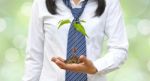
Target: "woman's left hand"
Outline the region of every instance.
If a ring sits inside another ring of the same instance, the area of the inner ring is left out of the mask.
[[[75,72],[82,72],[90,74],[94,74],[98,71],[97,70],[93,64],[91,60],[87,59],[85,56],[81,55],[79,58],[80,63],[78,64],[68,64],[64,63],[65,60],[59,57],[53,57],[51,60],[58,66],[62,69],[67,70],[69,70]]]

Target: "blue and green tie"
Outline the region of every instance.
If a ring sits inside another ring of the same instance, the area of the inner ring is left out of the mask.
[[[81,8],[72,8],[70,1],[71,0],[63,0],[64,4],[70,9],[74,18],[71,24],[68,34],[67,49],[67,58],[66,56],[67,60],[69,57],[70,59],[73,53],[72,49],[76,48],[77,50],[76,49],[76,54],[78,57],[82,55],[86,56],[86,39],[84,35],[76,30],[73,25],[74,22],[76,22],[80,23],[79,18],[83,12],[84,9],[86,5],[88,0],[83,1],[82,6]],[[66,72],[65,81],[87,81],[87,74],[85,73],[75,72],[69,71],[67,70]]]

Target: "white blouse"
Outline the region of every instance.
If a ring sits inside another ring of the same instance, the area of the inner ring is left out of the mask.
[[[26,64],[25,73],[23,79],[23,81],[65,81],[65,71],[61,69],[55,64],[51,61],[51,58],[55,56],[59,56],[65,59],[66,58],[67,46],[67,37],[70,25],[70,24],[63,25],[60,29],[56,28],[58,27],[58,22],[63,19],[68,19],[73,20],[73,17],[71,13],[69,8],[68,8],[64,5],[63,0],[56,0],[57,10],[59,14],[55,15],[50,14],[47,9],[46,6],[45,1],[47,0],[34,0],[32,8],[32,14],[29,28],[28,41],[26,53],[27,53],[25,62]],[[97,7],[97,2],[94,0],[89,0],[87,4],[83,13],[80,18],[81,20],[85,20],[86,22],[81,24],[85,27],[86,32],[89,37],[90,38],[86,38],[87,44],[86,42],[87,48],[87,58],[91,60],[94,64],[98,71],[96,74],[88,74],[88,81],[106,81],[105,74],[106,74],[120,67],[121,64],[126,60],[128,51],[128,41],[127,37],[121,9],[119,0],[106,0],[106,8],[104,12],[101,17],[93,16],[95,15],[95,11]],[[108,52],[102,58],[101,55],[101,51],[104,38],[104,36],[108,36]],[[72,0],[71,3],[74,8],[81,7],[81,5],[84,0],[81,0],[79,4],[80,5],[75,5]]]

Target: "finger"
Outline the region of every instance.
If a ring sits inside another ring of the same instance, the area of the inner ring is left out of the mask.
[[[55,62],[56,60],[57,59],[63,62],[65,61],[63,58],[59,57],[52,57],[51,61]]]
[[[84,63],[87,64],[88,63],[88,59],[83,55],[82,54],[79,58],[79,61]]]
[[[58,64],[56,65],[59,66],[61,69],[68,70],[76,72],[80,72],[79,66],[74,64],[66,64],[62,62],[59,60],[58,60],[54,63]]]
[[[63,62],[66,61],[64,59],[60,57],[55,57],[58,59]]]
[[[56,61],[56,57],[52,57],[51,60],[51,61],[55,62]]]
[[[65,60],[59,57],[53,57],[51,60],[59,67],[62,69],[67,69],[64,67],[66,67],[65,63],[62,61]]]
[[[67,64],[66,66],[66,70],[68,70],[76,72],[84,72],[85,66],[86,65],[80,64]]]
[[[75,71],[76,72],[80,71],[79,66],[80,65],[74,64],[67,64],[66,66],[66,70]]]
[[[66,68],[66,64],[63,62],[57,59],[55,62],[57,65],[58,66],[62,69],[66,69],[65,66]]]

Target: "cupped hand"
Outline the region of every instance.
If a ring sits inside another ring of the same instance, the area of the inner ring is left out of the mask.
[[[97,70],[93,64],[91,60],[87,59],[84,55],[81,55],[79,58],[80,63],[76,64],[75,63],[73,64],[67,64],[63,61],[65,61],[63,58],[59,57],[54,57],[51,59],[58,67],[62,69],[71,71],[76,72],[82,72],[90,74],[94,74],[98,71]]]

